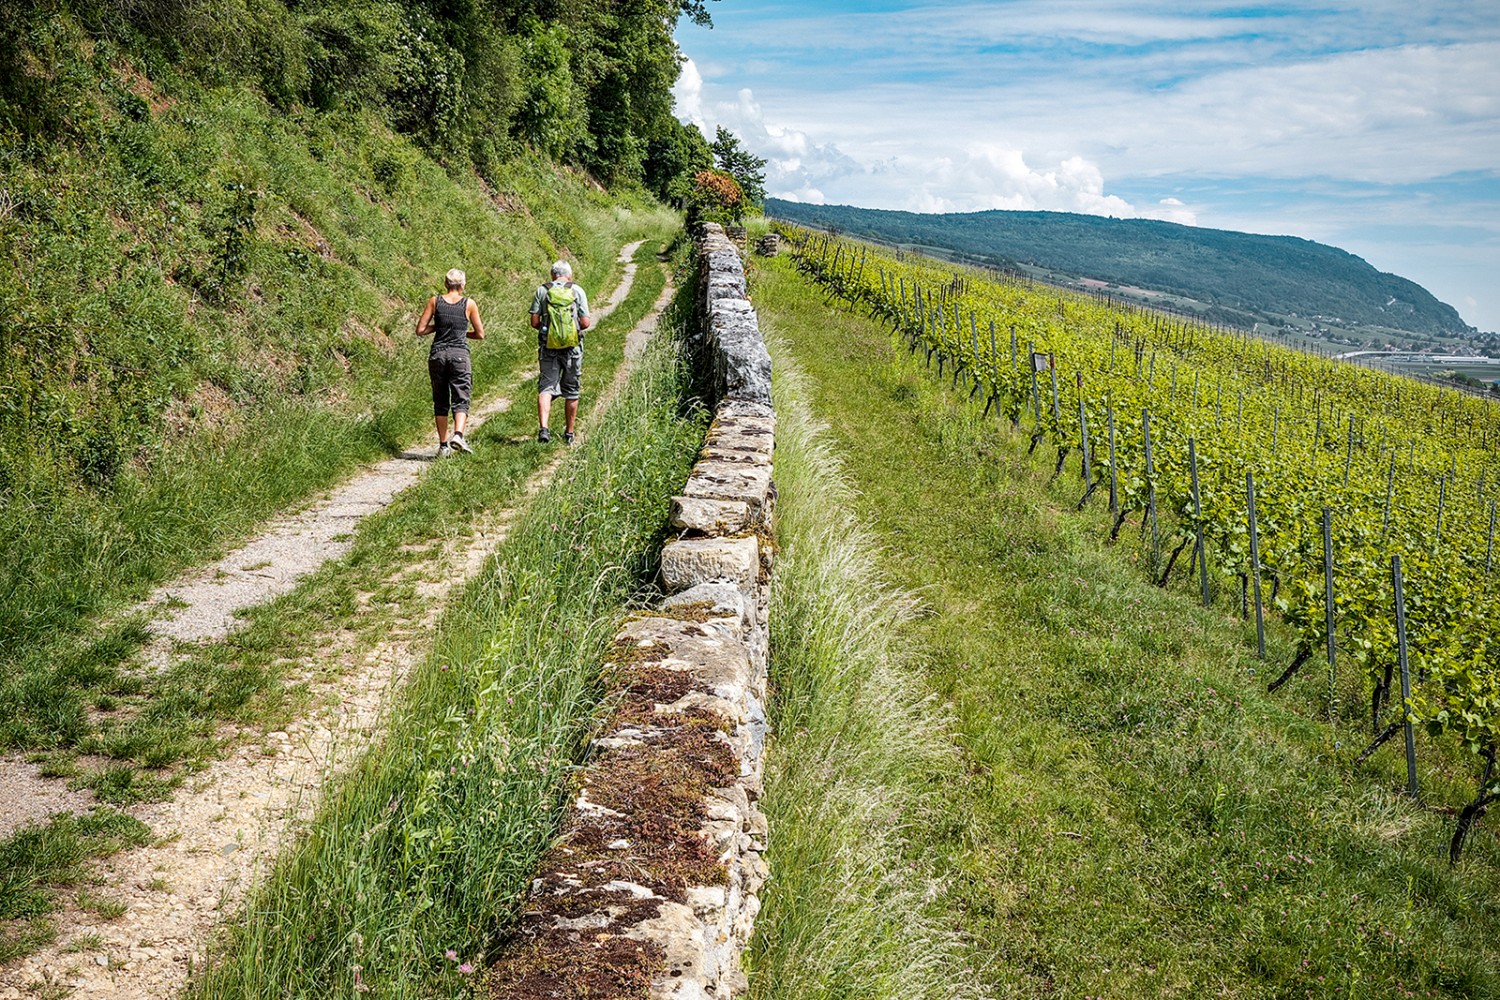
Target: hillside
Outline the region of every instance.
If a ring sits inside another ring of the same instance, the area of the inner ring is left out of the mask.
[[[410,338],[412,310],[453,265],[464,267],[491,320],[517,316],[548,260],[570,255],[590,288],[609,277],[620,244],[673,221],[653,198],[680,172],[669,86],[677,73],[671,21],[694,4],[598,5],[537,16],[525,2],[438,10],[422,3],[252,0],[238,11],[254,31],[231,32],[235,18],[193,2],[0,5],[8,29],[0,43],[0,521],[0,638],[13,650],[75,623],[372,456],[387,452],[425,423],[423,348]],[[491,350],[478,358],[482,380],[502,354]]]
[[[1411,280],[1379,271],[1360,258],[1339,249],[1300,238],[1231,232],[1142,219],[1118,219],[1068,213],[1003,211],[937,215],[841,206],[816,206],[768,198],[766,213],[789,221],[889,243],[947,249],[973,261],[1002,265],[1028,264],[1114,284],[1171,294],[1201,303],[1206,318],[1238,325],[1281,322],[1285,317],[1312,319],[1343,328],[1371,327],[1430,336],[1466,336],[1473,332],[1454,309]]]

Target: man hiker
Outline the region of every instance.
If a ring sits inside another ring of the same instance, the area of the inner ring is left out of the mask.
[[[557,261],[551,265],[551,280],[537,288],[530,311],[530,324],[538,333],[539,357],[538,442],[550,443],[549,415],[553,398],[560,396],[565,400],[565,419],[564,442],[572,445],[580,390],[583,332],[592,326],[587,297],[583,289],[572,281],[572,268],[566,261]]]
[[[464,439],[472,388],[471,359],[467,339],[484,339],[484,328],[477,305],[465,295],[466,274],[455,267],[445,274],[445,293],[430,298],[416,324],[416,336],[434,335],[428,363],[432,389],[436,429],[439,441],[437,458],[448,457],[454,450],[472,454],[472,449]],[[454,431],[450,438],[448,430],[450,410],[453,416]]]

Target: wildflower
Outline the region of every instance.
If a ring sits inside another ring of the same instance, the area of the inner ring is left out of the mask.
[[[465,962],[458,967],[458,970],[461,974],[468,975],[473,972],[473,967],[471,963]]]
[[[458,956],[455,950],[451,949],[447,949],[445,952],[445,957],[450,961],[458,961]]]

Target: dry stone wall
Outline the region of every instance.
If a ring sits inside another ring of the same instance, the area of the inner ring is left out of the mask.
[[[768,620],[775,424],[770,398],[770,361],[748,298],[740,254],[718,226],[709,225],[699,239],[699,320],[693,345],[713,396],[715,418],[682,495],[672,500],[671,524],[680,534],[662,552],[661,575],[669,596],[655,612],[632,620],[618,633],[605,676],[617,706],[594,744],[561,836],[534,882],[515,940],[491,969],[486,983],[492,996],[511,998],[564,997],[720,1000],[738,995],[747,985],[739,962],[759,908],[758,893],[768,874],[765,862],[766,820],[759,808],[767,723]]]

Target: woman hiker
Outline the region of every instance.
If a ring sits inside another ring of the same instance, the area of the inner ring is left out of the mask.
[[[437,458],[447,457],[454,449],[466,453],[473,453],[464,436],[472,389],[472,370],[468,339],[483,340],[484,328],[476,303],[465,295],[466,276],[464,271],[454,268],[445,275],[446,293],[430,298],[416,324],[416,336],[434,335],[428,363],[432,389],[436,429],[439,441]],[[453,416],[454,431],[450,438],[448,427],[450,409]]]

